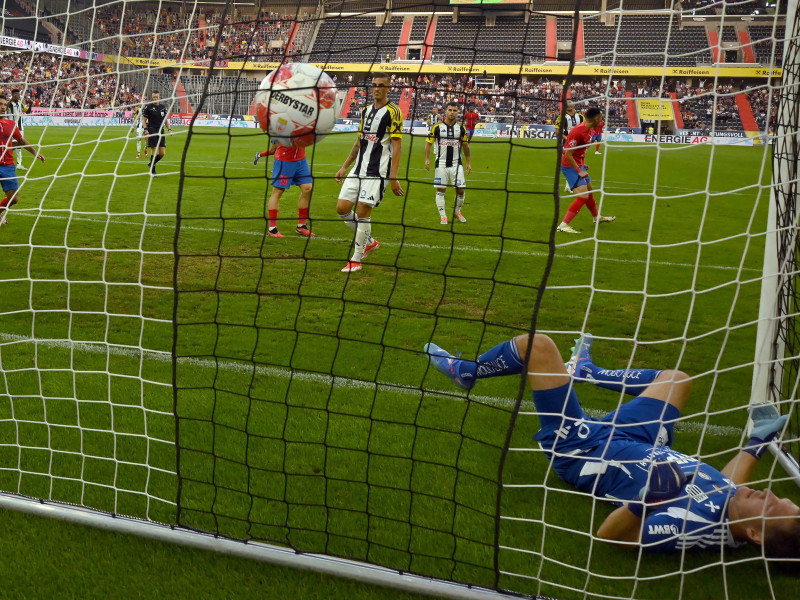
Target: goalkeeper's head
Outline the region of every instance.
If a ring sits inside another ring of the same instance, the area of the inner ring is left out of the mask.
[[[786,570],[800,576],[800,517],[795,517],[791,519],[783,519],[784,523],[778,522],[769,528],[765,522],[763,545],[765,555],[769,558],[778,559],[777,564]]]
[[[763,547],[765,556],[775,559],[800,574],[800,508],[788,498],[780,498],[770,490],[756,490],[744,485],[739,487],[730,502],[728,517],[731,531],[735,539],[746,540]]]

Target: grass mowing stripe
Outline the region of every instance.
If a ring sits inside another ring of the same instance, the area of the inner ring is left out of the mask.
[[[282,368],[257,366],[247,363],[230,360],[219,361],[184,357],[178,359],[179,364],[201,368],[219,369],[250,374],[255,369],[255,374],[279,378],[291,378],[306,382],[345,388],[387,390],[408,395],[420,395],[423,391],[416,387],[388,382],[372,382],[358,379],[300,371],[292,371]],[[96,343],[74,342],[67,340],[39,339],[4,333],[0,333],[0,342],[11,343],[31,343],[57,348],[65,348],[80,352],[101,353],[167,362],[172,360],[171,353],[143,349],[137,350],[116,346]],[[742,429],[737,427],[708,425],[703,422],[680,422],[675,425],[677,430],[721,436],[741,436]],[[472,394],[469,398],[480,403],[503,408],[513,408],[515,399]],[[444,390],[424,390],[425,395],[446,398],[450,400],[462,401],[466,398]],[[522,405],[523,414],[533,414],[534,406],[532,400],[523,400]],[[586,408],[587,415],[600,418],[606,415],[607,411]],[[533,450],[530,448],[512,448],[517,451]]]
[[[575,254],[559,254],[559,258],[574,260],[582,260],[626,264],[637,264],[687,268],[694,268],[698,266],[694,264],[652,260],[648,261],[604,256],[587,256]],[[87,217],[63,216],[42,214],[36,209],[17,209],[13,211],[14,216],[44,219],[68,220],[100,223],[127,224],[141,226],[143,224],[119,219],[95,219]],[[527,252],[507,249],[485,248],[479,248],[467,246],[453,246],[451,250],[459,252],[470,252],[514,255],[536,257],[546,257],[549,253],[541,252]],[[700,264],[699,268],[727,271],[750,271],[761,274],[761,269],[735,266]],[[450,251],[452,247],[439,245],[402,242],[402,247],[436,250]],[[225,234],[263,237],[263,233],[251,231],[239,231],[227,229]],[[212,232],[218,231],[217,229],[187,226],[183,225],[181,229],[185,231]],[[317,240],[338,242],[350,244],[351,240],[347,238],[331,238],[323,236],[316,236]],[[174,229],[174,225],[163,224],[148,222],[146,227]],[[381,245],[392,247],[394,243],[381,241]],[[148,215],[148,217],[166,217],[166,215]],[[571,242],[564,246],[575,244]]]

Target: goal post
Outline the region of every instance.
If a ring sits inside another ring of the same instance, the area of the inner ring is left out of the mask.
[[[797,203],[798,181],[798,158],[797,133],[800,129],[800,117],[797,106],[800,81],[798,70],[798,26],[796,16],[797,2],[789,2],[787,6],[786,25],[782,66],[783,72],[779,86],[780,102],[776,129],[769,139],[773,145],[772,180],[765,244],[764,266],[751,402],[757,403],[771,401],[786,405],[791,412],[798,390],[798,365],[796,280],[799,208]],[[799,431],[797,410],[794,410],[783,448],[776,443],[770,444],[770,450],[790,476],[800,487],[800,447],[796,441]]]

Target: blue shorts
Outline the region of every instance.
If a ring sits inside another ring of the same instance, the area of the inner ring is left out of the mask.
[[[602,135],[592,135],[590,141],[590,143],[599,142],[602,140]]]
[[[275,160],[273,164],[272,173],[272,185],[277,188],[283,189],[287,189],[294,185],[300,185],[313,182],[313,180],[307,160],[304,158],[298,161],[287,161]]]
[[[541,429],[535,436],[559,476],[581,491],[612,499],[636,499],[639,490],[646,484],[650,460],[661,455],[669,456],[673,451],[667,447],[672,443],[675,423],[680,414],[677,408],[661,400],[639,396],[600,419],[590,417],[582,410],[573,385],[567,385],[549,390],[535,391],[533,395],[540,422]]]
[[[467,132],[469,135],[469,137],[472,137],[474,134],[475,130],[474,128],[472,129],[467,128]]]
[[[0,165],[0,183],[4,192],[18,189],[19,186],[14,165]]]
[[[566,166],[561,166],[561,170],[567,181],[571,190],[583,185],[589,185],[591,180],[588,174],[588,166],[583,165],[583,170],[587,172],[587,177],[580,177],[578,173],[574,168]]]

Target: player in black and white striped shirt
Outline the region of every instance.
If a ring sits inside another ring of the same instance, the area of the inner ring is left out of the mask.
[[[565,142],[571,129],[584,121],[584,115],[576,111],[574,103],[571,101],[567,101],[566,111],[563,120],[560,116],[556,123],[556,129],[562,136],[564,142]],[[565,191],[569,192],[570,190],[568,182],[565,186]]]
[[[381,245],[371,235],[371,212],[381,201],[385,192],[387,179],[395,196],[403,196],[404,192],[397,177],[400,160],[403,117],[399,107],[388,100],[388,93],[391,83],[389,76],[384,73],[375,73],[371,85],[374,104],[363,108],[359,130],[359,136],[344,163],[334,177],[342,186],[337,204],[337,213],[355,234],[354,254],[341,272],[352,272],[361,270],[361,260]],[[354,163],[354,167],[347,174],[347,169]]]
[[[8,112],[11,118],[15,123],[21,134],[24,134],[24,127],[23,114],[31,113],[31,106],[25,107],[20,96],[20,89],[13,89],[11,93],[11,99],[8,103]],[[22,149],[17,147],[15,151],[17,162],[16,168],[20,170],[25,170],[22,161]]]
[[[431,149],[435,144],[438,154],[434,161],[435,167],[434,186],[436,190],[436,205],[440,215],[440,223],[445,226],[448,222],[445,206],[445,197],[446,187],[452,183],[456,187],[455,215],[462,223],[467,221],[461,211],[463,206],[466,186],[464,163],[462,159],[462,150],[464,156],[467,174],[471,172],[471,161],[467,130],[463,123],[457,122],[459,110],[457,103],[452,101],[446,104],[444,121],[435,124],[431,129],[426,139],[425,162],[426,170],[430,170],[430,155]]]

